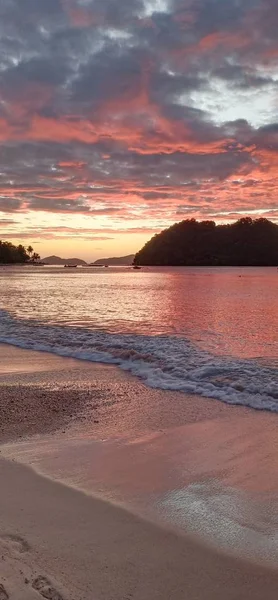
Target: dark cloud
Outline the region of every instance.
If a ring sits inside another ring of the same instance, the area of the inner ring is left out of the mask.
[[[92,1],[85,3],[88,8],[96,18],[98,23],[112,25],[116,26],[117,25],[121,27],[125,26],[129,27],[135,18],[142,14],[144,6],[144,2],[141,0],[123,0],[120,2],[115,2],[115,0],[106,0],[105,2],[102,0],[90,0]],[[82,1],[78,5],[82,7]]]
[[[22,201],[15,198],[1,198],[0,196],[0,212],[12,213],[13,212],[20,210],[20,209],[22,205]]]
[[[6,25],[11,31],[18,26],[26,24],[34,28],[34,29],[40,25],[47,29],[48,26],[59,25],[66,24],[67,19],[64,10],[62,0],[47,0],[47,4],[44,0],[5,0],[0,3],[0,15],[1,23]]]
[[[278,14],[275,0],[170,0],[160,9],[146,0],[7,0],[0,3],[0,132],[1,154],[0,183],[0,212],[41,211],[70,214],[107,215],[122,218],[137,218],[161,207],[168,217],[185,211],[207,213],[209,204],[215,204],[217,211],[227,203],[238,205],[241,200],[234,194],[245,194],[251,206],[256,206],[249,190],[255,186],[261,204],[268,205],[276,192],[276,154],[278,150],[278,136],[274,102],[277,86],[275,66],[278,58],[277,30]],[[223,122],[223,100],[228,106],[253,94],[255,99],[264,94],[274,94],[271,100],[261,101],[261,115],[254,101],[255,117],[241,119],[236,105],[233,119]]]
[[[33,83],[49,85],[54,85],[52,86],[63,84],[65,80],[71,71],[68,65],[67,70],[64,62],[62,70],[59,61],[54,62],[53,57],[49,58],[43,57],[34,57],[33,59],[27,60],[21,62],[13,68],[10,69],[2,75],[2,82],[4,87],[14,88],[16,90],[28,85],[28,84]]]
[[[140,89],[142,74],[143,53],[136,51],[131,51],[123,50],[120,45],[107,43],[103,50],[94,55],[91,60],[81,68],[71,87],[71,97],[74,102],[80,102],[83,104],[86,99],[92,109],[99,106],[102,102],[110,100],[114,102],[123,97],[129,97],[134,95],[140,93]]]
[[[158,104],[164,111],[167,110],[167,116],[178,119],[190,118],[195,119],[201,116],[202,111],[199,111],[190,107],[183,107],[178,105],[178,101],[182,94],[189,94],[193,90],[198,90],[207,85],[207,80],[201,75],[191,73],[185,74],[172,74],[163,70],[162,72],[154,72],[150,80],[150,86],[149,90],[150,100]]]
[[[256,89],[262,88],[266,86],[273,85],[277,86],[278,84],[272,77],[268,77],[260,75],[253,69],[239,65],[231,65],[227,64],[215,69],[213,75],[217,77],[232,83],[236,86],[243,89]]]
[[[237,30],[241,25],[244,18],[248,13],[248,11],[252,10],[257,3],[256,0],[204,0],[197,3],[197,13],[196,28],[203,36],[217,32]]]
[[[142,190],[149,187],[167,185],[182,189],[188,179],[192,182],[208,178],[218,181],[243,170],[247,171],[252,168],[252,158],[250,153],[241,151],[228,152],[200,153],[172,152],[168,154],[142,154],[134,152],[117,151],[112,149],[108,158],[103,158],[102,147],[95,145],[93,150],[85,144],[76,145],[74,155],[71,145],[43,144],[7,145],[2,155],[2,173],[0,179],[0,194],[14,193],[23,201],[28,202],[28,207],[34,210],[77,212],[89,211],[103,203],[103,197],[108,204],[108,212],[117,211],[113,206],[115,196],[123,198],[125,194],[137,188],[140,180]],[[9,198],[3,204],[10,210],[18,210],[21,201]],[[143,193],[145,199],[155,198],[158,194],[156,190]],[[202,143],[201,131],[195,137]],[[123,181],[127,188],[123,187]],[[169,194],[164,192],[165,197]]]
[[[84,202],[77,200],[68,200],[52,199],[40,198],[31,199],[28,203],[28,209],[34,210],[56,212],[71,212],[76,213],[89,212],[90,206]]]
[[[30,210],[51,212],[72,213],[82,213],[86,214],[90,213],[91,216],[110,214],[116,213],[120,212],[120,208],[111,206],[102,208],[95,206],[90,205],[88,202],[79,199],[69,200],[71,199],[64,200],[42,197],[44,198],[33,198],[27,202],[27,208]]]
[[[1,227],[5,226],[12,225],[15,223],[16,223],[16,221],[12,219],[1,219],[0,221],[0,225]]]

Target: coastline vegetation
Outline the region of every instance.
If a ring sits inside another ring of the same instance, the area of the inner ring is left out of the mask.
[[[214,221],[197,222],[195,219],[185,220],[176,224],[156,235],[135,255],[134,265],[171,266],[278,266],[278,225],[264,218],[253,220],[247,216],[232,224],[217,225]]]
[[[0,264],[14,264],[35,263],[40,260],[40,255],[34,251],[32,247],[28,246],[27,248],[20,244],[17,246],[8,241],[4,241],[0,240]]]

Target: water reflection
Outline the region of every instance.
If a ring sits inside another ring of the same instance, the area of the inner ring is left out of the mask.
[[[261,357],[278,357],[278,313],[277,309],[278,295],[278,281],[276,269],[258,268],[173,268],[141,270],[139,274],[130,269],[110,269],[105,271],[80,269],[67,273],[62,269],[45,268],[36,270],[27,269],[5,269],[0,272],[1,307],[20,317],[36,319],[56,324],[70,325],[105,330],[111,333],[163,334],[187,337],[204,349],[217,354],[226,354],[244,358]]]

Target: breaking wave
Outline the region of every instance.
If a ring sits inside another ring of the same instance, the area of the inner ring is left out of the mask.
[[[169,335],[152,336],[129,334],[115,334],[77,327],[52,325],[34,320],[15,318],[6,311],[0,309],[0,342],[14,345],[22,348],[53,353],[62,356],[95,362],[100,362],[113,364],[139,377],[150,387],[168,390],[174,390],[220,400],[226,403],[247,406],[257,409],[278,412],[278,369],[273,366],[262,364],[257,360],[246,360],[223,356],[216,356],[199,348],[190,341]]]

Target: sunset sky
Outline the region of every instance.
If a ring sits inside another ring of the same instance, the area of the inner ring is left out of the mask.
[[[79,256],[88,259],[134,252],[155,233],[169,225],[184,218],[213,219],[221,223],[245,216],[263,216],[278,221],[278,0],[5,0],[0,3],[0,133],[1,147],[0,238],[33,245],[41,255]]]

